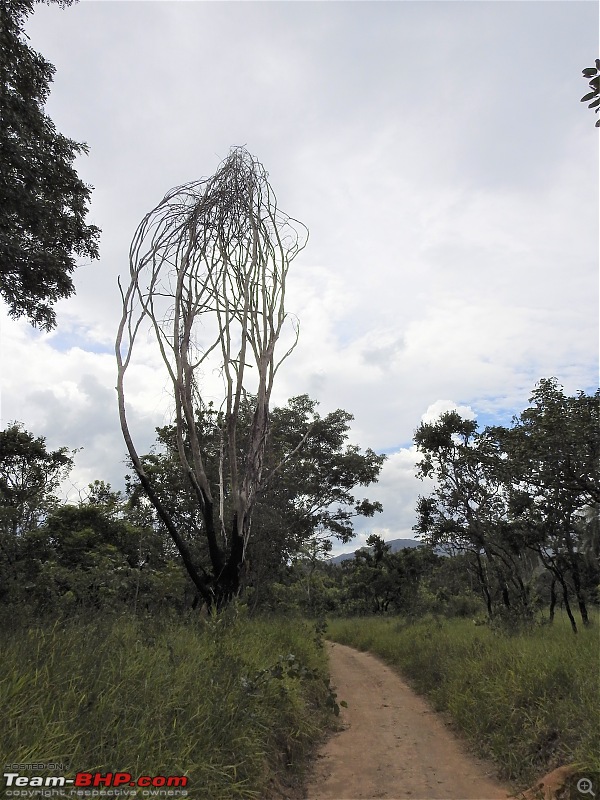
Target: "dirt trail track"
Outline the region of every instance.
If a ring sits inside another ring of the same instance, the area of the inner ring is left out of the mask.
[[[340,713],[343,730],[332,737],[318,755],[314,773],[308,789],[308,800],[373,800],[381,798],[392,800],[502,800],[510,796],[509,789],[496,782],[493,777],[493,768],[470,756],[428,704],[413,692],[397,673],[373,656],[339,644],[328,643],[332,681],[339,700],[345,700],[349,706]]]

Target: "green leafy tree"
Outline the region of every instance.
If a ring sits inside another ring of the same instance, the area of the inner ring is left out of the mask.
[[[252,589],[252,606],[257,606],[262,610],[273,611],[277,613],[294,613],[315,618],[321,618],[331,613],[339,613],[342,608],[341,582],[338,567],[330,565],[322,559],[330,550],[325,541],[312,537],[286,567],[279,566],[277,572],[269,576],[267,580]],[[276,580],[272,579],[276,573]]]
[[[348,443],[350,424],[354,417],[340,408],[322,418],[316,411],[318,404],[305,395],[289,399],[287,406],[273,410],[266,457],[267,473],[264,492],[260,498],[258,506],[262,526],[266,528],[268,516],[275,513],[279,516],[275,527],[287,530],[290,537],[291,554],[310,537],[317,537],[327,543],[333,537],[345,543],[354,536],[353,521],[356,517],[370,517],[383,510],[380,503],[354,497],[356,487],[366,487],[376,482],[385,458],[369,448],[363,453],[359,447]]]
[[[0,523],[5,534],[17,538],[26,531],[37,527],[50,510],[58,504],[58,499],[55,493],[60,483],[68,474],[73,465],[73,461],[68,449],[64,447],[54,451],[48,451],[44,437],[36,437],[24,429],[21,423],[14,422],[0,433]]]
[[[36,530],[59,503],[56,493],[60,483],[68,475],[73,463],[67,447],[49,452],[43,437],[37,437],[26,431],[20,423],[13,423],[0,433],[0,598],[13,598],[20,594],[20,584],[23,538],[30,532]]]
[[[73,166],[77,154],[87,153],[87,147],[60,134],[44,110],[55,68],[27,44],[24,28],[26,18],[33,10],[35,0],[4,0],[0,5],[0,110],[2,121],[0,128],[0,292],[8,306],[9,315],[14,318],[26,316],[33,326],[50,331],[56,324],[56,316],[52,306],[58,300],[74,294],[72,275],[76,265],[76,257],[98,258],[99,228],[84,223],[92,189],[80,180]]]
[[[439,557],[429,547],[405,548],[393,553],[390,546],[379,535],[373,534],[366,539],[366,547],[359,549],[355,554],[354,560],[350,560],[344,564],[345,579],[345,590],[355,609],[361,609],[356,604],[357,599],[363,602],[363,612],[383,614],[391,610],[404,614],[414,614],[422,610],[420,606],[420,588],[425,577],[430,574]]]
[[[511,503],[515,524],[523,538],[540,557],[562,588],[563,597],[574,632],[577,628],[568,603],[569,582],[573,588],[584,625],[589,623],[586,603],[588,567],[594,567],[591,559],[586,565],[586,559],[593,558],[597,508],[600,501],[600,473],[598,467],[600,456],[600,389],[592,396],[579,392],[573,397],[567,397],[555,378],[540,380],[530,399],[531,405],[514,422],[512,429],[505,433],[508,465],[513,475]]]
[[[383,613],[387,612],[392,602],[400,595],[400,580],[390,560],[390,547],[381,537],[373,534],[366,539],[367,548],[361,548],[356,552],[352,567],[351,576],[347,583],[348,594],[352,600],[361,599],[364,605],[364,611],[372,613]]]
[[[599,392],[591,397],[582,392],[567,398],[555,379],[542,379],[530,399],[532,405],[513,420],[512,428],[488,427],[478,434],[476,422],[463,420],[454,412],[446,413],[435,423],[421,425],[414,438],[422,457],[418,474],[436,479],[434,494],[419,498],[417,530],[428,544],[466,555],[465,564],[474,568],[491,617],[499,597],[506,611],[530,614],[534,587],[549,589],[551,619],[557,599],[556,585],[562,589],[562,599],[574,632],[578,631],[568,598],[575,594],[584,625],[588,623],[587,603],[598,583],[597,552],[597,511],[600,488],[598,465],[600,455]],[[551,578],[549,585],[542,571],[546,568]]]
[[[191,598],[189,580],[179,562],[176,550],[154,526],[152,516],[144,506],[132,508],[129,500],[100,480],[91,484],[86,498],[77,505],[61,503],[58,496],[59,485],[66,479],[73,464],[72,455],[65,447],[50,451],[43,437],[36,437],[23,429],[22,424],[14,423],[0,433],[0,600],[6,607],[27,610],[35,614],[97,609],[153,610],[164,607],[182,609]]]
[[[516,605],[522,613],[528,611],[530,586],[535,564],[528,555],[523,542],[515,534],[509,518],[508,493],[511,477],[506,468],[505,454],[496,428],[487,428],[478,434],[476,421],[463,419],[456,411],[444,413],[437,422],[420,424],[413,439],[422,457],[417,469],[417,476],[435,478],[435,488],[432,496],[419,498],[417,509],[418,521],[414,529],[431,548],[441,547],[453,554],[466,552],[471,556],[467,561],[475,571],[490,617],[499,601],[506,610]]]
[[[165,546],[165,539],[151,526],[140,522],[138,515],[131,512],[130,505],[120,492],[113,492],[109,484],[97,481],[89,487],[88,497],[77,505],[67,504],[57,506],[38,528],[28,531],[20,543],[19,564],[22,585],[26,594],[26,603],[38,614],[82,612],[88,610],[126,610],[131,611],[182,610],[185,605],[185,591],[188,579],[180,564],[175,562]]]
[[[426,580],[426,587],[431,599],[431,610],[439,611],[450,617],[477,617],[484,609],[478,580],[476,576],[477,570],[472,553],[467,552],[449,557],[442,557],[438,558]]]
[[[290,399],[285,407],[272,409],[270,428],[264,455],[264,481],[253,510],[252,535],[247,552],[244,586],[252,586],[253,604],[266,603],[270,585],[292,559],[301,560],[307,568],[308,551],[326,553],[332,537],[346,542],[354,535],[353,522],[356,517],[369,517],[382,510],[381,503],[355,497],[356,488],[369,485],[377,480],[384,458],[368,449],[363,453],[357,446],[348,444],[351,415],[341,409],[322,417],[316,412],[317,403],[304,395]],[[204,519],[179,461],[177,450],[177,434],[173,425],[158,429],[158,446],[156,451],[142,457],[144,470],[161,494],[162,502],[200,568],[208,576],[211,566],[209,545],[205,534]],[[230,483],[223,477],[230,472],[227,454],[223,452],[220,434],[222,421],[218,412],[209,409],[196,417],[196,436],[203,449],[205,469],[212,491],[221,493],[223,518],[232,513],[232,496]],[[255,399],[248,396],[240,407],[238,426],[240,445],[243,449],[255,411]],[[128,476],[128,490],[133,504],[143,503],[143,488],[134,476]],[[225,550],[229,530],[223,527],[218,533],[218,544]]]

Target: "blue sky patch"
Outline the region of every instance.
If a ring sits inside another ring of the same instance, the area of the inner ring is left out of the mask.
[[[96,341],[90,337],[83,331],[68,332],[57,331],[47,340],[49,345],[55,350],[59,352],[67,352],[75,347],[91,353],[100,354],[109,354],[114,352],[113,346],[108,344]]]

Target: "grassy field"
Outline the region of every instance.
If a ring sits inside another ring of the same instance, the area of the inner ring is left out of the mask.
[[[225,800],[277,796],[277,785],[297,780],[306,755],[327,726],[329,714],[324,711],[331,696],[327,684],[326,658],[312,625],[288,620],[246,620],[231,612],[200,624],[119,618],[86,624],[79,622],[4,632],[0,663],[0,760],[3,764],[47,761],[69,763],[69,773],[125,771],[134,775],[187,775],[189,796]]]
[[[396,618],[332,619],[328,629],[328,638],[378,655],[402,672],[418,692],[425,694],[436,709],[448,713],[456,725],[483,756],[494,758],[504,778],[527,784],[556,766],[574,762],[596,773],[600,768],[599,629],[597,619],[591,628],[575,636],[563,621],[538,627],[529,632],[510,636],[496,633],[487,626],[475,626],[472,620],[425,620],[411,624]]]

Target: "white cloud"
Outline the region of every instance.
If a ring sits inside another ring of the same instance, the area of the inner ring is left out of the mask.
[[[427,423],[437,422],[444,413],[451,411],[457,412],[463,419],[472,420],[476,418],[476,414],[470,406],[460,406],[450,400],[440,399],[429,405],[427,409],[421,417],[422,422]]]

